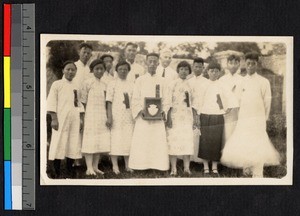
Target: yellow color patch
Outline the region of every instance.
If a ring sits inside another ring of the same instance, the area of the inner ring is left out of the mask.
[[[4,57],[4,108],[11,108],[11,76],[10,61],[10,57]]]

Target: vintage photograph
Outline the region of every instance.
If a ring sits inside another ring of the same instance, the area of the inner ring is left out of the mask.
[[[40,86],[40,173],[42,185],[292,185],[293,172],[293,37],[201,36],[158,36],[75,35],[41,34]]]

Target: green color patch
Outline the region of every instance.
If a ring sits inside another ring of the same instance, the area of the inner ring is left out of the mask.
[[[4,109],[4,160],[11,160],[11,109]]]

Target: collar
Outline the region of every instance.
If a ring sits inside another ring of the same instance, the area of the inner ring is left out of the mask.
[[[246,77],[250,78],[254,78],[257,77],[257,72],[255,72],[251,75],[250,75],[247,73]]]
[[[64,74],[61,80],[64,82],[71,83],[72,83],[72,82],[74,79],[75,78],[74,76],[73,80],[71,81],[70,81],[65,78],[65,76]]]
[[[157,74],[156,73],[152,75],[148,72],[144,75],[151,77],[156,77]]]

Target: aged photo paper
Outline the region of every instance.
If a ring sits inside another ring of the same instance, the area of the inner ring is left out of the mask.
[[[99,186],[118,185],[131,186],[154,185],[194,185],[199,186],[220,185],[293,185],[293,37],[277,36],[214,36],[106,35],[41,34],[40,57],[40,185],[79,185]],[[205,121],[216,116],[222,129],[211,129],[210,124],[205,125]],[[130,122],[129,130],[116,129],[119,121]],[[234,67],[239,81],[232,84],[228,77]],[[197,63],[201,66],[200,70],[203,83],[197,81]],[[130,68],[124,78],[129,86],[122,85],[122,72]],[[231,127],[229,121],[235,122],[229,137],[223,134]],[[119,102],[114,102],[116,97],[118,91],[122,91]],[[123,143],[128,143],[128,150],[121,150]],[[234,120],[228,120],[228,115],[236,113]],[[112,105],[112,121],[108,121],[110,114]],[[212,157],[210,151],[218,151]],[[188,70],[185,76],[182,67]],[[233,61],[235,66],[229,66]],[[251,67],[257,68],[251,72]],[[102,73],[97,79],[97,73]],[[217,135],[221,138],[216,141]],[[209,168],[205,166],[206,160]]]

